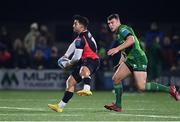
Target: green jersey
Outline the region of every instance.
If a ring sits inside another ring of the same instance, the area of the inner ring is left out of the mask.
[[[130,69],[130,70],[141,71],[146,71],[147,65],[147,58],[145,53],[140,46],[139,41],[134,32],[132,28],[126,25],[120,25],[116,33],[117,40],[118,40],[120,44],[124,43],[126,39],[129,35],[132,35],[134,38],[134,44],[129,47],[124,49],[125,50],[121,50],[123,51],[121,52],[125,54],[127,58],[126,62],[125,62]]]

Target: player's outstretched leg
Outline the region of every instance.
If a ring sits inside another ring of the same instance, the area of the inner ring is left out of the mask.
[[[179,94],[177,90],[176,89],[175,85],[171,85],[169,89],[170,89],[169,92],[169,93],[177,102],[179,99]]]
[[[81,90],[77,92],[78,96],[91,96],[92,94],[93,93],[89,90],[82,89],[84,90]]]
[[[177,102],[179,99],[179,94],[177,90],[176,89],[175,85],[172,85],[172,83],[169,87],[164,85],[159,84],[155,82],[149,82],[145,84],[145,90],[150,91],[154,90],[152,91],[157,91],[168,92]]]

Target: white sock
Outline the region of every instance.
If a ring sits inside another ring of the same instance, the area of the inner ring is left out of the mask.
[[[85,84],[84,86],[84,90],[90,90],[90,85]]]
[[[61,100],[58,104],[60,108],[62,108],[63,109],[66,105],[66,103]]]

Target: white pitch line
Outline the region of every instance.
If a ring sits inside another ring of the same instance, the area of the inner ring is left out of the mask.
[[[72,109],[77,110],[106,110],[106,109],[102,107],[103,108],[64,108],[67,109],[71,109],[74,110]],[[125,109],[123,110],[134,111],[156,111],[153,109]]]
[[[58,100],[56,99],[0,99],[0,101],[5,102],[15,102],[13,101],[20,102],[25,102],[23,101],[27,102],[31,102],[38,101],[40,102],[45,101],[52,101],[53,102]],[[154,101],[146,100],[124,100],[126,101],[130,102],[129,101],[133,102],[142,103],[154,103]],[[107,100],[85,100],[87,101],[94,102],[98,101],[105,102],[110,102]],[[74,102],[81,102],[81,100],[76,100],[78,99],[74,100],[72,101]]]
[[[28,108],[16,107],[12,107],[2,106],[4,107],[0,107],[0,109],[9,109],[22,110],[26,110],[30,111],[34,110],[35,111],[47,111],[47,109],[39,108]],[[64,108],[67,110],[106,110],[106,109],[102,107],[103,108]],[[129,108],[123,110],[132,111],[154,111],[154,109],[127,109]]]
[[[115,113],[109,113],[112,115],[123,116],[127,116],[142,117],[157,118],[167,118],[176,119],[180,119],[180,116],[170,116],[166,115],[168,116],[156,115],[143,115],[131,114],[117,113],[119,114]],[[47,109],[39,108],[28,108],[12,107],[0,107],[2,109],[9,109],[24,110],[28,110],[43,111],[47,111]],[[65,109],[76,110],[88,110],[86,109],[91,110],[106,110],[103,108],[97,108],[99,109],[95,108],[67,108]],[[126,110],[133,111],[137,110],[135,111],[155,111],[152,109],[124,109]],[[17,113],[9,114],[9,113],[7,114],[0,114],[0,116],[4,116],[9,115],[14,116],[19,115],[19,113],[15,114]],[[61,114],[60,116],[84,116],[82,115],[78,114],[68,115],[70,114],[65,115],[67,114]],[[31,115],[29,116],[36,116],[38,115],[36,114],[32,114],[34,113],[29,114],[30,113],[26,114],[20,114],[22,115],[27,116]],[[50,114],[48,113],[49,114],[44,113],[39,113],[41,114],[37,114],[40,115],[45,116]],[[58,116],[60,115],[56,115]]]
[[[139,117],[143,117],[154,118],[165,118],[170,119],[168,118],[175,119],[180,119],[180,116],[171,116],[165,115],[167,116],[157,115],[146,115],[140,114],[142,115],[134,114],[127,114],[119,113],[121,114],[113,113],[109,113],[112,115],[125,116]]]
[[[0,101],[1,101],[5,102],[3,101],[7,102],[5,101],[9,102],[7,101],[13,102],[11,101],[15,102],[13,101],[21,102],[26,101],[26,102],[39,101],[57,101],[57,99],[0,99]]]
[[[24,114],[25,113],[21,114],[17,113],[9,114],[10,113],[6,114],[0,114],[0,116],[20,116],[18,115],[25,116],[47,116],[51,115],[48,113],[49,114],[43,113],[37,113],[39,114],[36,113],[32,114],[34,113],[30,113]],[[53,116],[64,116],[66,117],[75,116],[73,117],[78,116],[84,116],[81,114],[67,114],[61,113],[63,114],[51,114],[52,117]]]
[[[0,109],[10,109],[23,110],[30,110],[41,111],[45,111],[45,109],[39,108],[26,108],[14,107],[0,107]]]
[[[39,108],[28,108],[14,107],[9,107],[5,106],[7,107],[0,107],[0,109],[11,109],[20,110],[24,110],[33,111],[31,110],[38,111],[47,111],[47,109]],[[98,108],[100,109],[94,108],[64,108],[67,110],[106,110],[103,108]],[[48,107],[47,106],[47,108],[48,108]]]
[[[142,109],[136,108],[138,109],[124,109],[126,112],[126,110],[129,111],[155,111],[155,109]]]

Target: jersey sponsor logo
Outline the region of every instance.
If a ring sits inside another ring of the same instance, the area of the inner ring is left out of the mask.
[[[128,30],[126,28],[122,28],[121,31],[122,33]]]
[[[75,47],[77,48],[81,48],[81,40],[79,39],[75,41]]]
[[[126,36],[130,33],[129,30],[125,29],[127,28],[123,28],[122,27],[121,32],[124,36]]]

